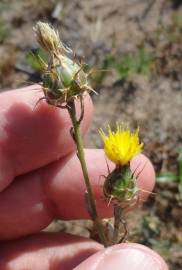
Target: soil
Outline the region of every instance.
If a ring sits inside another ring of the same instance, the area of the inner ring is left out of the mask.
[[[84,58],[89,65],[107,69],[107,72],[98,72],[91,81],[99,95],[92,95],[95,106],[95,113],[92,126],[89,133],[85,139],[85,146],[101,148],[101,142],[98,135],[98,128],[104,127],[109,123],[112,127],[117,122],[127,122],[132,129],[140,125],[140,133],[145,145],[145,153],[152,161],[155,167],[157,176],[160,172],[169,171],[178,174],[178,157],[177,150],[182,147],[182,72],[182,49],[181,45],[182,39],[182,0],[176,0],[146,0],[113,0],[71,1],[15,0],[9,1],[3,0],[0,4],[0,86],[2,90],[6,90],[40,81],[40,74],[31,68],[26,59],[27,51],[37,48],[32,28],[37,20],[45,20],[54,24],[61,32],[61,36],[65,43],[73,48],[79,58]],[[165,258],[172,270],[182,269],[182,218],[182,201],[179,197],[179,192],[176,182],[157,184],[154,191],[157,195],[151,196],[147,203],[129,217],[130,236],[129,240],[139,242],[151,247],[156,250]],[[111,56],[118,60],[128,53],[135,53],[143,46],[153,54],[152,66],[148,75],[137,72],[130,74],[127,78],[123,79],[116,69],[107,61]],[[63,230],[86,236],[88,236],[87,228],[91,225],[82,221],[69,223],[58,221],[51,225],[51,230]],[[176,22],[176,18],[180,18],[181,24]]]

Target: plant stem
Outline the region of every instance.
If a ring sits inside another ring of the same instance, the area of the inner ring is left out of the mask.
[[[108,246],[106,237],[104,233],[104,228],[102,222],[99,217],[97,213],[96,205],[92,189],[91,187],[86,164],[83,146],[83,143],[80,131],[80,121],[77,120],[75,105],[74,101],[70,101],[69,103],[68,101],[67,107],[70,117],[72,121],[74,133],[73,132],[73,137],[75,141],[77,148],[77,154],[80,161],[81,166],[85,182],[87,193],[86,192],[86,197],[88,205],[88,210],[90,215],[96,226],[99,237],[102,243],[105,247]]]
[[[118,206],[119,205],[114,205],[114,231],[113,235],[112,244],[117,244],[123,242],[127,239],[128,232],[125,220],[123,218],[122,219],[123,211],[122,207]],[[124,233],[121,239],[119,239],[120,237],[120,233],[121,225],[123,225]]]

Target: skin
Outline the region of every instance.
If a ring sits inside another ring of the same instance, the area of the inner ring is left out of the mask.
[[[32,86],[27,88],[4,92],[0,96],[0,118],[1,122],[0,131],[0,270],[31,270],[36,269],[40,270],[96,269],[121,269],[125,270],[134,269],[158,269],[167,270],[167,266],[160,256],[145,246],[129,243],[117,245],[106,249],[101,245],[89,239],[62,233],[45,233],[39,232],[49,225],[54,218],[59,218],[64,220],[89,218],[83,196],[85,188],[79,162],[75,153],[75,147],[69,132],[71,125],[67,112],[47,105],[45,101],[40,102],[36,105],[37,100],[43,95],[39,86]],[[107,175],[107,168],[104,154],[102,149],[86,149],[85,153],[90,177],[97,203],[98,212],[101,217],[112,217],[112,209],[103,198],[102,187],[104,179],[100,175]],[[138,155],[131,163],[132,172],[137,168],[136,173],[142,171],[138,177],[137,183],[141,191],[142,200],[145,200],[154,187],[155,175],[151,162],[143,155]],[[81,129],[84,135],[87,131],[91,122],[93,109],[91,99],[87,96],[84,100],[86,109]],[[113,165],[110,161],[108,166],[112,171]],[[79,103],[76,108],[79,114]]]

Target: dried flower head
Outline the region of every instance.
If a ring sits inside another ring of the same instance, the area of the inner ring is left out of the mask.
[[[44,69],[42,70],[43,74],[43,89],[45,96],[45,98],[49,104],[56,106],[61,106],[62,103],[66,103],[75,98],[80,97],[86,92],[93,91],[88,82],[88,74],[84,70],[84,65],[77,62],[66,55],[72,51],[62,43],[59,37],[58,31],[48,24],[49,23],[38,22],[34,28],[37,40],[40,45],[49,55],[49,59],[48,63],[45,63],[44,62],[39,55],[39,62],[44,63]]]
[[[55,53],[59,51],[60,47],[60,40],[58,31],[52,28],[48,23],[38,22],[34,28],[35,34],[36,34],[36,38],[41,47],[45,50],[50,53]]]
[[[104,143],[104,150],[108,158],[116,164],[116,165],[123,166],[129,163],[130,160],[135,156],[141,152],[143,145],[143,143],[139,143],[139,139],[138,132],[139,134],[139,129],[138,129],[133,133],[124,125],[117,125],[116,131],[114,133],[111,129],[109,125],[108,128],[108,135],[106,135],[101,129],[100,134],[102,139]]]

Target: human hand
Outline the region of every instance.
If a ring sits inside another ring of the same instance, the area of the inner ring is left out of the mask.
[[[135,244],[121,244],[105,249],[99,244],[89,239],[62,233],[39,233],[42,229],[49,225],[54,218],[67,219],[89,218],[83,196],[85,189],[82,173],[79,162],[75,154],[75,146],[70,134],[71,123],[66,110],[62,110],[48,106],[45,102],[41,102],[35,107],[36,102],[42,95],[40,88],[35,85],[27,88],[1,93],[0,99],[0,193],[0,270],[19,270],[74,269],[78,270],[85,269],[113,269],[134,270],[141,269],[146,270],[157,269],[166,270],[167,266],[161,257],[151,250],[141,245]],[[101,217],[108,217],[112,215],[112,211],[104,201],[102,197],[101,183],[98,183],[99,176],[108,174],[104,154],[102,150],[87,149],[85,153],[90,177],[96,198],[98,211]],[[153,168],[149,160],[145,156],[141,155],[134,159],[131,165],[133,171],[138,165],[138,170],[144,167],[138,178],[138,186],[147,191],[152,192],[155,176]],[[83,134],[87,132],[92,116],[92,102],[87,96],[85,102],[86,109],[82,127]],[[141,195],[146,198],[147,192]]]

